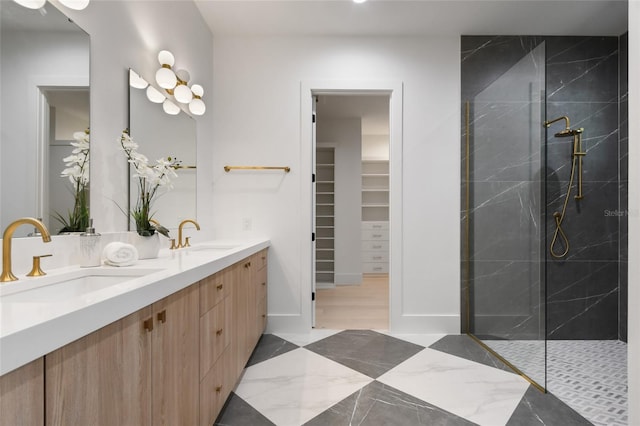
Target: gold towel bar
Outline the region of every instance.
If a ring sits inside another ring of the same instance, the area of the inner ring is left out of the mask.
[[[259,166],[224,166],[225,173],[226,172],[228,172],[233,169],[246,170],[283,170],[287,173],[291,171],[290,167],[281,167]]]

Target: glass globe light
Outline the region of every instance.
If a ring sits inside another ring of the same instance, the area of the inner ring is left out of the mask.
[[[180,110],[180,108],[168,99],[166,99],[163,103],[163,109],[167,114],[171,115],[175,115],[179,114]]]
[[[184,104],[188,103],[192,100],[193,96],[191,91],[187,85],[183,82],[179,82],[177,86],[174,88],[173,95],[175,99],[179,102]]]
[[[76,10],[81,10],[85,9],[88,5],[90,1],[91,0],[60,0],[60,3],[69,8]]]
[[[202,100],[198,97],[195,97],[189,104],[189,110],[192,114],[197,115],[202,115],[204,114],[206,110],[206,106]]]
[[[171,67],[175,64],[175,59],[173,55],[170,51],[166,50],[163,50],[159,52],[158,56],[158,60],[161,66],[162,65],[167,65]]]
[[[198,84],[194,84],[193,86],[192,84],[191,91],[193,92],[194,96],[201,97],[203,96],[204,92],[204,90],[202,86]]]
[[[165,89],[172,89],[176,86],[177,82],[177,77],[170,68],[164,68],[168,65],[163,65],[163,67],[158,70],[155,77],[157,82],[159,86]]]
[[[45,5],[46,1],[47,0],[14,0],[16,3],[24,7],[31,9],[39,9]]]
[[[162,103],[166,99],[164,95],[156,89],[153,86],[149,85],[146,91],[147,97],[151,102],[156,103]]]
[[[129,77],[129,82],[130,86],[139,89],[144,89],[148,86],[148,82],[133,70],[130,70]]]

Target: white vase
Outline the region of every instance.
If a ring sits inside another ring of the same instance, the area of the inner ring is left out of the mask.
[[[131,235],[131,243],[137,249],[138,253],[138,259],[150,259],[157,258],[160,248],[160,242],[158,233],[155,233],[151,236],[140,236],[136,231],[130,233]]]

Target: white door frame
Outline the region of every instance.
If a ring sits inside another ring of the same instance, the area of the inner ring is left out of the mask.
[[[308,329],[312,327],[314,305],[311,298],[315,278],[313,274],[313,258],[311,236],[313,229],[313,208],[312,185],[313,161],[315,149],[312,124],[313,97],[317,95],[342,94],[362,95],[371,94],[390,96],[389,121],[390,136],[389,141],[389,179],[390,189],[389,212],[390,229],[389,288],[389,330],[394,331],[401,315],[402,273],[402,162],[402,129],[403,83],[398,81],[301,81],[301,162],[301,233],[300,255],[301,275],[301,314]]]

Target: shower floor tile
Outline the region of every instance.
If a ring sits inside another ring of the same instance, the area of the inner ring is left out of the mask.
[[[580,414],[597,426],[626,426],[628,419],[627,398],[627,347],[625,342],[608,340],[604,341],[590,340],[549,340],[547,344],[547,390]],[[544,351],[539,350],[543,341],[494,340],[483,342],[532,378],[544,377]]]

